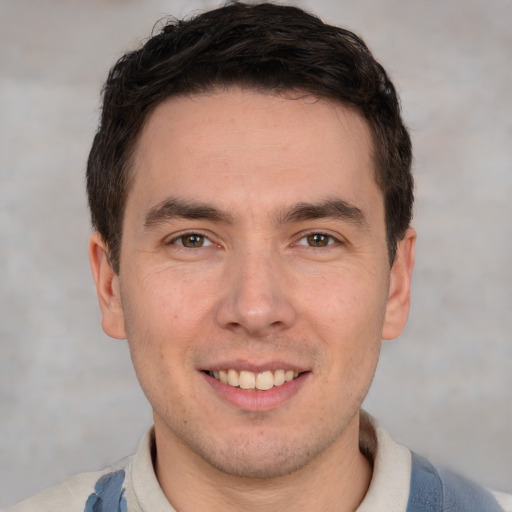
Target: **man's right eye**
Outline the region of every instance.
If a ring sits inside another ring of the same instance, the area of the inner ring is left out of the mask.
[[[169,245],[176,245],[181,246],[187,248],[199,248],[212,245],[212,242],[204,235],[200,233],[186,233],[174,238],[170,240]]]

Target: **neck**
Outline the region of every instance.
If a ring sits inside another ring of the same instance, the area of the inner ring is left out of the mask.
[[[220,511],[225,512],[238,511],[265,512],[269,510],[292,511],[304,510],[321,512],[330,511],[342,512],[355,511],[363,499],[368,489],[372,474],[371,464],[359,451],[359,417],[356,417],[335,442],[303,468],[291,474],[271,479],[245,478],[224,473],[214,468],[178,440],[165,436],[155,423],[155,432],[157,447],[157,457],[155,463],[157,477],[164,493],[175,509],[184,512],[199,510],[210,512]]]

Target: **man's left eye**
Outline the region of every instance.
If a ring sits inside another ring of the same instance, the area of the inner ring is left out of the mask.
[[[198,233],[188,233],[173,239],[170,243],[181,246],[187,248],[198,248],[212,245],[212,243],[205,235]]]
[[[299,240],[296,245],[305,245],[311,247],[324,247],[335,244],[337,241],[333,236],[323,233],[318,233],[314,232],[316,233],[311,233],[306,235]]]

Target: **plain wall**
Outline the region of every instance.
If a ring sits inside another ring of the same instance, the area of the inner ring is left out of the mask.
[[[417,192],[414,224],[419,234],[410,324],[399,340],[385,343],[378,371],[365,407],[381,421],[399,442],[486,485],[512,492],[512,170],[512,3],[508,0],[319,0],[295,3],[313,10],[328,21],[345,26],[362,35],[396,82],[414,143]],[[181,15],[216,5],[214,1],[0,0],[0,340],[0,507],[9,505],[73,473],[97,469],[132,452],[151,421],[150,409],[134,377],[125,342],[111,340],[102,333],[98,306],[86,256],[89,225],[84,188],[85,163],[98,118],[99,90],[108,70],[121,53],[149,35],[154,23],[166,14]]]

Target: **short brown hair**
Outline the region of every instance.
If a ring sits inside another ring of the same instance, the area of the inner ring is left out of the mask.
[[[334,100],[353,107],[365,118],[372,132],[374,145],[375,179],[384,196],[389,261],[393,262],[398,241],[402,238],[411,221],[413,200],[412,157],[410,138],[401,118],[399,100],[394,87],[382,66],[376,61],[363,41],[350,31],[323,23],[320,19],[296,7],[268,4],[244,4],[235,2],[186,20],[170,20],[138,50],[126,53],[111,69],[104,87],[101,121],[90,152],[87,169],[87,187],[93,227],[101,234],[108,248],[112,268],[118,273],[124,208],[130,182],[130,163],[135,144],[146,120],[155,107],[169,97],[203,92],[238,85],[270,93],[301,91],[319,98]]]

